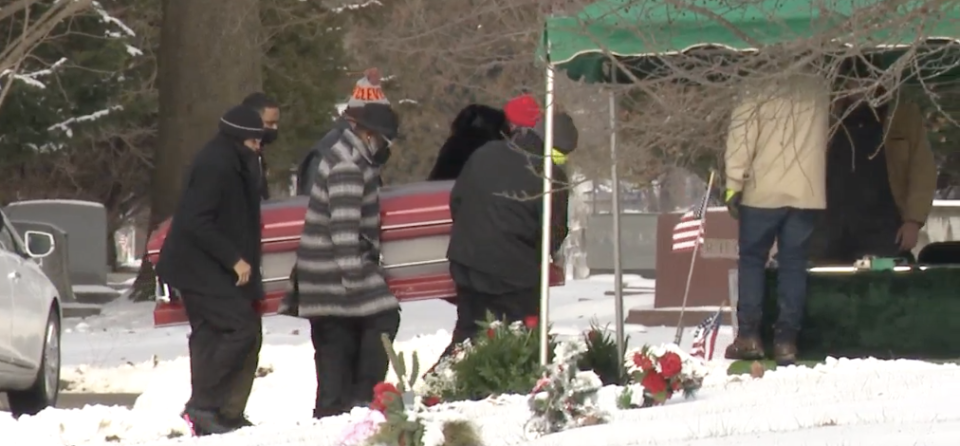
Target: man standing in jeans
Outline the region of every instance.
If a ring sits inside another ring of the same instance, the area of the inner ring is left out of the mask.
[[[766,277],[765,270],[773,244],[777,244],[779,318],[775,327],[775,358],[779,364],[790,364],[796,360],[796,337],[801,325],[807,290],[807,243],[814,229],[818,211],[826,208],[825,152],[829,133],[829,87],[826,81],[814,75],[795,74],[787,78],[752,86],[741,97],[733,113],[725,151],[726,203],[733,217],[739,219],[739,295],[737,308],[738,330],[736,338],[726,351],[727,359],[760,359],[764,354],[760,334]]]

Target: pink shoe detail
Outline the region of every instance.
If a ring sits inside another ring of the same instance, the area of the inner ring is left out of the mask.
[[[182,418],[186,423],[187,424],[190,436],[197,436],[193,423],[189,416],[186,414],[182,414]]]

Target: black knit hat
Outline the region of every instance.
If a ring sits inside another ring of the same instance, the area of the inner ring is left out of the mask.
[[[389,140],[393,140],[397,138],[399,130],[399,117],[389,104],[375,103],[368,103],[358,110],[354,116],[355,123],[361,128],[365,129],[378,134]]]
[[[240,140],[257,139],[261,139],[264,134],[264,125],[259,113],[252,108],[241,105],[229,109],[221,118],[219,122],[219,129],[220,133]]]
[[[553,147],[565,155],[568,155],[576,149],[578,145],[579,139],[578,131],[573,119],[569,114],[562,112],[554,112],[553,138]],[[533,129],[541,139],[545,139],[545,119],[541,119]]]

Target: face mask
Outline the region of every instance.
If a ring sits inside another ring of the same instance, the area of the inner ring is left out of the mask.
[[[265,128],[263,137],[261,141],[261,145],[267,145],[273,143],[278,137],[278,129]]]
[[[373,162],[378,166],[383,166],[389,159],[391,155],[391,148],[388,144],[378,150],[373,156]]]
[[[388,161],[391,155],[391,147],[392,143],[391,141],[381,137],[372,137],[365,141],[372,155],[371,161],[377,166],[382,166]]]

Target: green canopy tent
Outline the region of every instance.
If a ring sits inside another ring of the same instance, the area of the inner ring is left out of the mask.
[[[554,83],[554,70],[563,71],[572,79],[590,82],[620,82],[625,80],[621,67],[627,67],[635,77],[657,76],[664,67],[663,60],[680,54],[717,53],[744,56],[800,40],[816,40],[823,46],[852,47],[876,53],[881,66],[889,66],[909,51],[918,51],[912,55],[923,61],[906,78],[915,82],[930,78],[954,78],[960,75],[960,4],[954,1],[892,0],[758,0],[743,2],[710,0],[670,1],[604,0],[589,5],[574,16],[549,16],[545,23],[538,55],[547,62],[543,193],[550,194],[552,170],[549,153],[552,146]],[[623,352],[622,272],[619,256],[619,187],[616,165],[612,162],[615,284],[618,348]],[[543,264],[541,291],[541,363],[546,362],[549,287],[546,268],[549,255],[549,207],[544,199]],[[611,156],[616,159],[616,138],[611,134]],[[611,93],[611,126],[614,122],[614,101]],[[895,30],[883,24],[897,22]]]
[[[674,55],[709,50],[740,54],[748,54],[796,40],[819,39],[840,46],[854,47],[879,53],[882,65],[889,65],[911,48],[924,47],[918,56],[942,55],[945,45],[955,52],[960,41],[960,2],[933,2],[921,0],[817,0],[808,2],[780,0],[756,0],[738,5],[722,1],[663,2],[659,1],[609,0],[591,4],[574,16],[554,16],[546,20],[539,54],[553,66],[572,78],[593,82],[609,82],[623,79],[610,70],[610,58],[637,61],[635,68],[641,76],[651,74],[644,70],[655,67],[657,60]],[[957,57],[939,58],[927,72],[911,74],[917,76],[944,75],[939,70],[949,70],[956,76]],[[894,29],[885,25],[893,20],[897,24]],[[928,3],[936,5],[935,9],[927,8]]]

